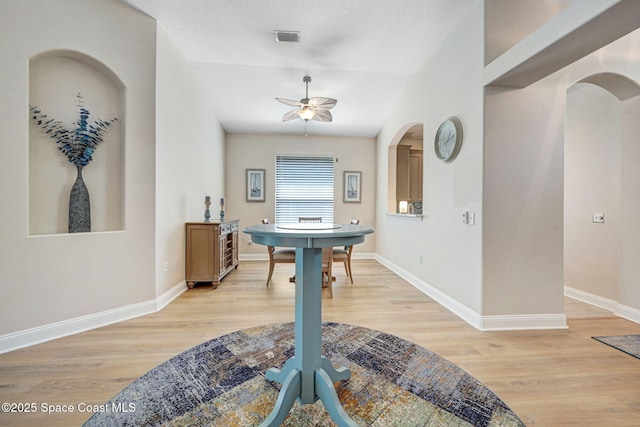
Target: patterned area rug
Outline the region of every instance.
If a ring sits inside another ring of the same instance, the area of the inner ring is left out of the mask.
[[[640,333],[635,335],[607,336],[597,336],[591,337],[594,339],[610,346],[628,354],[639,359],[640,359]]]
[[[281,384],[268,382],[264,376],[267,369],[281,366],[294,352],[294,334],[293,323],[261,326],[228,334],[196,346],[158,366],[133,382],[106,404],[104,412],[96,412],[84,426],[143,426],[152,425],[175,426],[253,426],[259,424],[272,412]],[[522,422],[495,394],[466,372],[430,351],[390,334],[355,326],[336,323],[322,323],[322,353],[336,365],[351,368],[351,379],[336,384],[337,393],[345,411],[359,426],[524,426]],[[311,426],[335,426],[320,400],[310,405],[295,404],[283,425],[292,427]]]

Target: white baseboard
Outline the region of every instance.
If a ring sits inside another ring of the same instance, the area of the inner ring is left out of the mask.
[[[564,295],[571,298],[605,309],[613,312],[618,304],[615,300],[607,298],[590,293],[571,287],[565,286],[564,289]]]
[[[183,280],[155,299],[109,310],[41,326],[0,336],[0,354],[86,331],[156,312],[163,308],[188,288]]]
[[[623,305],[612,299],[607,298],[574,288],[566,286],[564,288],[564,294],[568,297],[611,311],[616,315],[636,323],[640,323],[640,310],[635,308]]]
[[[482,316],[463,304],[454,299],[398,266],[382,256],[376,255],[375,259],[441,305],[477,329],[484,331],[507,330],[548,329],[567,329],[566,316],[562,314],[511,315],[489,316]]]
[[[70,335],[156,312],[165,307],[188,288],[183,280],[155,299],[89,315],[37,327],[0,336],[0,354]],[[562,329],[567,327],[565,314],[482,316],[383,257],[373,253],[353,253],[354,259],[375,259],[425,294],[477,329],[484,330]],[[572,298],[609,310],[619,316],[640,324],[640,310],[620,304],[613,300],[565,286],[565,295]],[[241,261],[268,260],[268,254],[247,254],[239,256]]]
[[[494,316],[482,316],[481,321],[480,330],[485,331],[518,330],[562,329],[568,329],[566,314],[537,314],[535,315],[516,315]]]
[[[640,323],[640,310],[635,308],[622,305],[619,303],[614,311],[614,314],[636,323]]]
[[[180,295],[188,289],[187,285],[185,280],[183,280],[159,296],[156,300],[157,306],[155,311],[160,311]]]
[[[479,329],[480,321],[480,317],[476,312],[423,281],[414,275],[408,272],[394,263],[379,255],[376,255],[376,260],[402,278],[447,309],[473,326]]]

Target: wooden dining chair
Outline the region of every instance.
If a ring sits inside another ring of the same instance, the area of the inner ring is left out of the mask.
[[[322,287],[327,288],[329,293],[329,297],[332,298],[333,297],[332,288],[332,284],[335,278],[332,274],[333,257],[332,256],[332,248],[323,248],[322,253]],[[299,223],[322,223],[322,217],[299,217],[298,219]]]
[[[269,257],[269,271],[266,286],[270,286],[269,285],[274,269],[276,263],[291,263],[295,264],[295,249],[291,248],[285,248],[277,249],[273,246],[267,246]],[[261,220],[263,224],[269,224],[268,217]]]
[[[333,297],[332,288],[332,284],[335,279],[332,275],[332,264],[333,266],[332,247],[322,248],[322,287],[328,289],[329,297],[331,298]]]
[[[337,263],[342,262],[344,265],[347,276],[353,285],[353,279],[351,265],[351,260],[353,248],[353,245],[349,245],[342,248],[333,248],[333,254],[332,261]],[[350,224],[359,224],[359,219],[352,219]]]

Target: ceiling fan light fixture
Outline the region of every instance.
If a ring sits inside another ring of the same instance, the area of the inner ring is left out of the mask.
[[[304,106],[300,111],[299,109],[298,114],[302,120],[308,121],[312,119],[315,115],[315,113],[309,106]]]
[[[297,107],[299,109],[289,111],[282,116],[282,121],[287,122],[299,118],[305,122],[305,136],[306,134],[306,124],[311,120],[322,122],[332,122],[332,115],[329,110],[333,108],[338,103],[336,99],[324,97],[315,97],[309,98],[309,94],[308,85],[311,80],[311,76],[305,75],[303,81],[305,84],[305,98],[298,101],[282,98],[274,98],[278,101],[286,105]]]

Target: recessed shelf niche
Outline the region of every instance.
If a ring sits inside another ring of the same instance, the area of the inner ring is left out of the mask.
[[[415,214],[422,215],[423,185],[423,126],[420,122],[404,125],[395,136],[389,146],[388,193],[388,213],[397,214]]]
[[[37,107],[50,118],[61,121],[69,129],[74,128],[79,119],[77,93],[82,94],[85,108],[90,111],[89,124],[98,119],[107,120],[115,117],[119,120],[111,125],[93,154],[93,159],[83,170],[82,174],[90,195],[91,215],[91,232],[99,232],[123,230],[124,224],[124,85],[110,69],[94,58],[78,52],[57,50],[43,53],[32,58],[29,63],[29,104]],[[29,235],[35,235],[68,233],[69,194],[77,175],[76,168],[58,148],[58,144],[37,125],[29,114],[28,118],[29,134]]]

